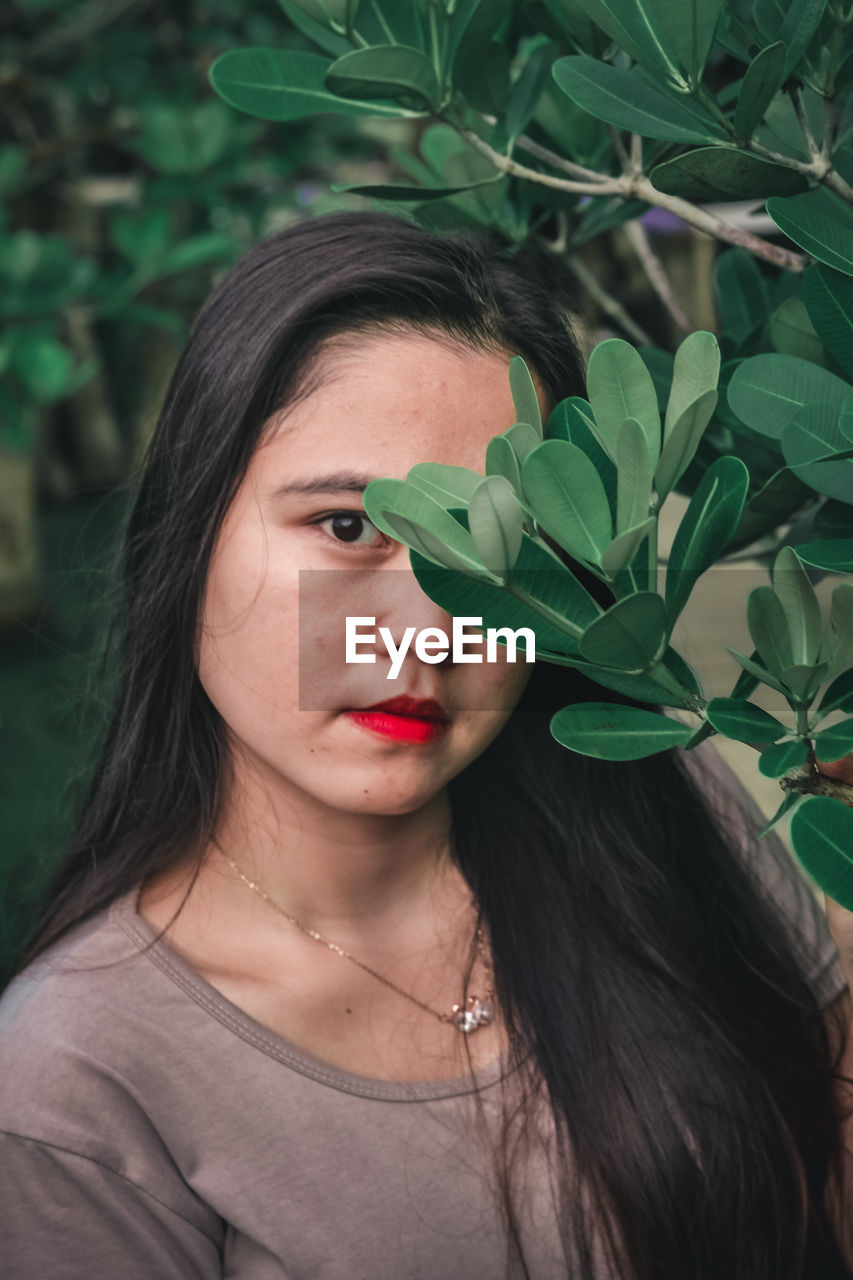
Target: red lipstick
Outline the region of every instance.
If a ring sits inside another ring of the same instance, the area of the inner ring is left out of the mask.
[[[417,699],[402,695],[365,708],[349,710],[345,714],[357,724],[387,737],[410,742],[422,742],[431,741],[443,735],[449,727],[450,721],[440,703],[433,699]]]

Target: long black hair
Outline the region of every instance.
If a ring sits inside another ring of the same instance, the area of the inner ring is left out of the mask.
[[[827,1032],[786,930],[673,751],[625,766],[567,753],[549,736],[548,719],[566,703],[612,696],[570,670],[539,663],[510,719],[489,747],[450,784],[454,855],[479,900],[492,943],[497,993],[517,1054],[530,1060],[556,1120],[567,1275],[592,1276],[596,1247],[604,1247],[609,1275],[642,1280],[831,1280],[846,1275],[823,1208],[824,1186],[834,1149],[833,1064]],[[199,865],[220,811],[228,763],[221,723],[196,677],[195,655],[202,596],[216,534],[268,420],[305,390],[305,372],[326,338],[389,325],[449,335],[472,347],[524,355],[552,403],[583,390],[582,366],[556,263],[534,250],[513,251],[491,237],[436,236],[400,219],[376,214],[343,214],[305,222],[265,239],[242,258],[204,306],[171,382],[128,520],[123,547],[120,620],[113,636],[114,709],[75,834],[48,895],[31,957],[128,890],[197,849]],[[510,1243],[521,1239],[507,1198]]]

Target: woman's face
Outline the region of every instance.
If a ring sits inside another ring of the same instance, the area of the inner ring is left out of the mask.
[[[376,619],[358,629],[378,635],[384,626],[398,646],[407,628],[437,627],[451,636],[452,618],[422,592],[410,569],[408,548],[379,532],[364,516],[360,493],[370,480],[382,476],[404,478],[414,464],[429,460],[483,471],[486,442],[515,421],[506,356],[485,353],[415,333],[360,335],[326,347],[317,358],[311,392],[279,416],[253,458],[227,514],[214,551],[205,594],[199,657],[199,679],[227,726],[238,778],[259,777],[281,794],[356,813],[402,814],[423,806],[490,743],[510,715],[532,670],[520,649],[513,664],[500,644],[496,662],[426,662],[410,646],[394,679],[387,678],[392,662],[383,642],[360,645],[360,654],[375,653],[375,663],[345,663],[345,616]],[[352,712],[401,695],[439,703],[446,720],[433,726],[383,714],[358,717]]]

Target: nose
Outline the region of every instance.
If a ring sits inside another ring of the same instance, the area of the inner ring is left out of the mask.
[[[452,615],[429,597],[419,583],[409,563],[407,549],[400,547],[403,554],[397,565],[373,572],[366,584],[365,613],[376,617],[376,627],[387,627],[396,644],[400,644],[408,628],[414,628],[415,635],[426,629],[438,629],[450,638],[452,629]],[[432,665],[453,665],[449,648],[447,653]],[[407,657],[415,662],[421,663],[411,645]]]

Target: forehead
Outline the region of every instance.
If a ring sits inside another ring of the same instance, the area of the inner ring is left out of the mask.
[[[414,333],[355,335],[326,345],[313,363],[308,393],[277,416],[270,434],[254,460],[257,467],[299,468],[322,463],[325,469],[349,469],[370,474],[403,477],[416,462],[432,461],[483,469],[487,440],[509,427],[515,419],[508,374],[510,354],[484,351],[447,339]]]

